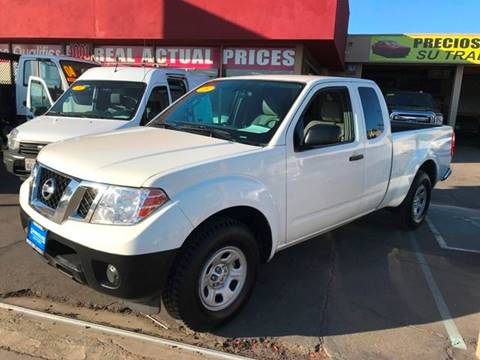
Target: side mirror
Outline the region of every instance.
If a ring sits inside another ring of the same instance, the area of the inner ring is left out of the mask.
[[[312,126],[308,129],[303,141],[304,148],[309,148],[327,145],[334,144],[339,142],[341,137],[342,131],[340,127],[336,125],[332,124],[318,124]]]

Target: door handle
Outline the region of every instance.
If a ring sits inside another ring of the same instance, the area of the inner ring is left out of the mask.
[[[364,158],[364,155],[362,154],[356,154],[358,155],[354,155],[350,156],[349,161],[356,161],[360,160]]]

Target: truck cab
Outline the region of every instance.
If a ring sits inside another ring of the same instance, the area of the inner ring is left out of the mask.
[[[41,78],[31,77],[27,94],[27,106],[35,114],[44,114],[15,128],[8,136],[8,148],[4,153],[4,162],[8,171],[22,178],[28,175],[39,151],[49,143],[89,134],[99,133],[137,126],[145,125],[170,104],[206,80],[206,76],[195,75],[184,70],[172,69],[117,67],[97,67],[88,70],[74,82],[70,88],[50,107],[49,83]]]

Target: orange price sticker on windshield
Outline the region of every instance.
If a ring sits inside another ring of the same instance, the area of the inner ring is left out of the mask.
[[[203,86],[197,89],[196,92],[200,93],[204,93],[212,91],[216,88],[215,87],[214,85],[207,85]]]
[[[87,85],[76,85],[72,87],[72,90],[75,91],[82,91],[86,89],[87,87]]]

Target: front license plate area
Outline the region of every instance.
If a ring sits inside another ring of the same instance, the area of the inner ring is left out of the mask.
[[[45,229],[33,221],[30,221],[28,226],[26,242],[42,255],[45,253],[46,242],[48,230]]]

